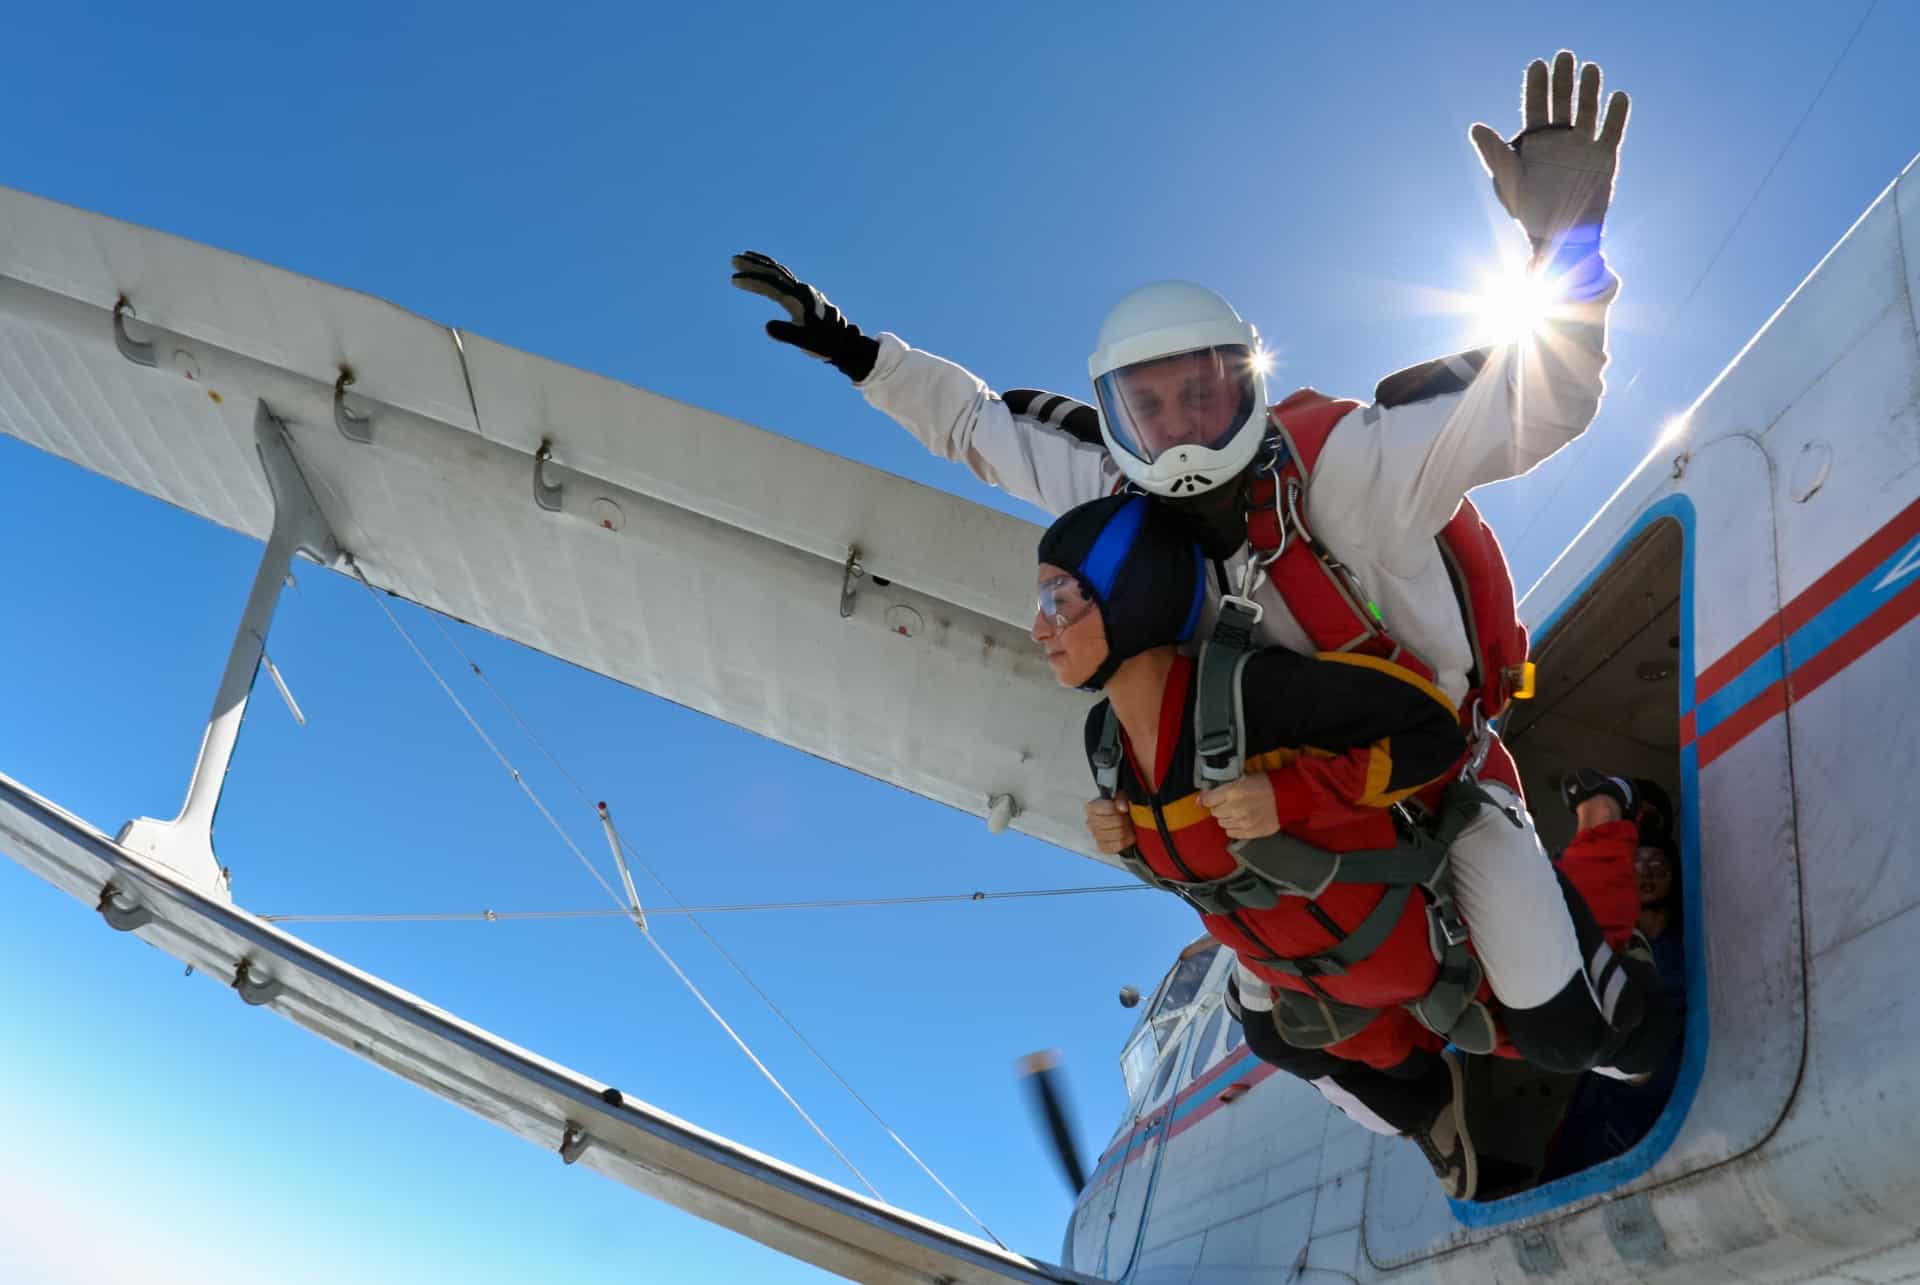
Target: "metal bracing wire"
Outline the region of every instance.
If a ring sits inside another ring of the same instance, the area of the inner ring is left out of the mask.
[[[658,873],[642,858],[610,819],[607,823],[619,847],[662,890],[672,904],[789,1031],[796,1040],[900,1148],[917,1167],[996,1245],[1007,1248],[985,1223],[934,1172],[800,1030],[790,1018],[704,926],[696,909],[687,907]],[[470,670],[560,775],[567,780],[584,804],[600,816],[597,802],[547,747],[485,673],[435,615],[434,621],[448,645],[461,657]],[[631,916],[631,908],[623,905],[622,914]],[[646,913],[661,914],[673,912],[657,909]],[[985,899],[984,893],[967,899]]]
[[[1142,891],[1149,889],[1143,882],[1079,887],[870,898],[649,908],[648,918],[756,912],[893,907],[980,902]],[[591,909],[520,911],[487,910],[464,912],[267,914],[259,917],[277,923],[362,923],[493,922],[617,918],[632,918],[630,909]]]
[[[347,566],[472,728],[559,837],[594,877],[623,916],[630,913],[625,902],[567,833],[534,790],[456,694],[389,607],[349,553],[346,557]],[[646,940],[697,1001],[807,1125],[872,1195],[885,1204],[885,1198],[817,1123],[721,1015],[649,931],[641,933]]]

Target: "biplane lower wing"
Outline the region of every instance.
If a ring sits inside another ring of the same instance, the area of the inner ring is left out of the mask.
[[[522,1049],[345,964],[223,900],[208,896],[0,775],[0,851],[88,906],[103,907],[103,919],[236,991],[238,998],[265,1008],[481,1117],[580,1165],[842,1276],[892,1285],[930,1285],[934,1282],[1089,1282],[1085,1277],[1038,1262],[874,1201],[715,1135]]]
[[[1082,697],[1060,690],[1024,635],[1031,616],[1033,525],[729,419],[464,334],[372,298],[153,231],[0,188],[0,431],[236,531],[265,539],[274,503],[254,445],[255,410],[263,402],[280,422],[337,539],[376,586],[525,645],[975,815],[1011,812],[1013,828],[1083,853]]]

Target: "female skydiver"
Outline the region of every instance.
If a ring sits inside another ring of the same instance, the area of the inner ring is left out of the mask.
[[[1118,496],[1081,506],[1056,521],[1039,544],[1039,608],[1032,632],[1060,683],[1103,691],[1086,724],[1089,760],[1098,760],[1109,709],[1118,721],[1121,755],[1113,796],[1088,804],[1089,827],[1105,852],[1128,850],[1162,881],[1191,888],[1239,868],[1228,844],[1280,832],[1333,851],[1392,849],[1400,839],[1390,807],[1449,769],[1465,743],[1450,705],[1431,685],[1389,663],[1268,648],[1251,653],[1237,675],[1244,714],[1244,777],[1210,790],[1195,787],[1196,662],[1176,646],[1192,634],[1205,591],[1202,556],[1176,514],[1142,497]],[[1334,881],[1314,898],[1292,895],[1215,903],[1202,922],[1240,961],[1229,999],[1257,1055],[1314,1084],[1363,1125],[1415,1140],[1451,1196],[1472,1196],[1478,1162],[1464,1126],[1459,1064],[1406,1007],[1432,990],[1438,973],[1424,897],[1406,895],[1384,939],[1358,962],[1299,972],[1286,965],[1323,955],[1357,930],[1393,891],[1385,884]],[[1282,1038],[1274,1005],[1296,999],[1342,1015],[1327,1023],[1318,1048],[1297,1047]]]

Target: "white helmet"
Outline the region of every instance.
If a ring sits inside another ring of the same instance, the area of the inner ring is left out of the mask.
[[[1171,281],[1145,285],[1126,296],[1104,319],[1089,364],[1105,443],[1124,475],[1147,491],[1166,497],[1197,495],[1232,481],[1251,463],[1264,439],[1267,404],[1259,335],[1220,295],[1196,284]]]

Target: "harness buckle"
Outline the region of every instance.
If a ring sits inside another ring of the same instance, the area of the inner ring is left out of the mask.
[[[1245,594],[1225,595],[1220,599],[1220,622],[1216,624],[1216,634],[1231,612],[1235,616],[1244,618],[1244,626],[1249,630],[1260,623],[1265,613],[1264,606],[1249,596],[1256,586],[1247,587]],[[1236,619],[1235,624],[1241,623]]]
[[[1452,896],[1435,896],[1428,904],[1430,928],[1434,941],[1436,959],[1443,953],[1442,946],[1449,948],[1459,947],[1469,941],[1470,933]]]

